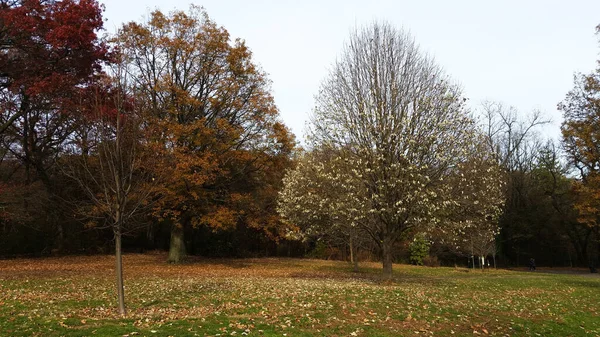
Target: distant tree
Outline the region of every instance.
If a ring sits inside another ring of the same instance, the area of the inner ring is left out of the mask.
[[[188,12],[176,11],[166,15],[158,11],[152,12],[148,20],[142,23],[129,23],[123,26],[116,37],[130,61],[129,71],[136,96],[148,112],[147,127],[155,135],[147,140],[157,158],[157,164],[152,167],[160,187],[154,214],[158,219],[171,225],[169,261],[179,263],[186,255],[184,236],[185,229],[203,226],[215,230],[235,228],[240,222],[261,228],[266,218],[264,213],[259,217],[252,217],[249,213],[257,215],[261,212],[248,210],[266,205],[263,198],[253,198],[258,189],[274,185],[257,184],[271,166],[269,161],[288,156],[295,143],[289,132],[278,120],[278,111],[274,103],[266,75],[253,63],[250,51],[242,40],[231,41],[227,31],[210,20],[202,8],[192,6]],[[267,220],[270,234],[279,232],[272,227],[284,225],[273,217]],[[255,180],[250,184],[241,183],[250,176]],[[273,200],[270,213],[276,216]]]
[[[498,220],[504,206],[505,198],[506,174],[496,160],[494,153],[487,151],[485,143],[474,143],[467,160],[457,164],[454,169],[456,173],[448,176],[447,182],[451,188],[448,200],[452,200],[451,206],[445,209],[445,213],[441,215],[442,221],[448,221],[447,225],[436,230],[437,239],[450,246],[453,251],[470,256],[474,260],[477,255],[482,261],[489,255],[493,255],[495,260],[495,241],[500,229]]]
[[[493,154],[499,165],[509,172],[521,170],[527,165],[531,163],[531,155],[528,154],[536,151],[539,146],[535,133],[537,128],[551,122],[547,119],[545,119],[542,113],[537,110],[522,118],[517,110],[513,107],[507,107],[501,103],[490,101],[484,101],[481,106],[480,112],[485,140],[491,154]]]
[[[578,199],[585,196],[576,192],[580,182],[572,176],[572,172],[568,163],[564,162],[560,156],[559,150],[555,144],[550,141],[540,149],[536,168],[531,172],[532,198],[534,202],[532,212],[543,226],[539,231],[542,235],[535,240],[547,247],[561,248],[558,253],[569,255],[568,260],[570,265],[578,264],[588,265],[588,252],[593,236],[593,228],[586,223],[578,221],[579,213],[576,207]],[[575,256],[570,256],[572,250]]]
[[[316,107],[312,116],[309,141],[312,147],[333,151],[350,171],[346,172],[360,193],[356,193],[357,209],[367,209],[361,216],[368,217],[368,233],[382,251],[384,275],[389,278],[392,274],[393,246],[407,231],[441,223],[437,215],[452,203],[446,180],[457,164],[468,160],[470,146],[474,140],[474,123],[465,110],[465,102],[458,89],[432,60],[420,51],[410,36],[384,23],[375,23],[352,34],[340,57],[323,83],[316,99]]]
[[[579,74],[575,76],[575,86],[567,95],[564,101],[558,105],[564,116],[564,121],[562,126],[563,144],[570,163],[579,171],[579,181],[574,185],[578,196],[575,206],[579,214],[579,221],[588,225],[593,228],[597,238],[600,238],[600,140],[600,60],[599,67],[595,72],[587,75]],[[600,240],[598,240],[597,247],[600,255]],[[600,24],[597,28],[597,34],[600,34]]]
[[[535,218],[542,219],[541,214],[535,215],[535,200],[531,198],[534,187],[531,172],[536,168],[538,156],[543,143],[538,133],[540,127],[549,123],[540,111],[534,111],[529,114],[524,115],[512,107],[508,107],[499,102],[484,101],[480,110],[485,143],[496,161],[503,171],[506,180],[503,211],[500,217],[500,232],[494,245],[506,257],[514,259],[519,265],[521,255],[525,255],[527,262],[533,252],[528,250],[536,244],[530,244],[535,241],[536,231]]]
[[[578,192],[586,196],[579,199],[578,208],[582,221],[594,226],[598,225],[598,211],[600,207],[600,169],[600,145],[598,141],[600,133],[600,125],[597,120],[600,116],[600,74],[580,75],[576,77],[576,87],[568,94],[566,99],[559,106],[564,113],[565,120],[562,127],[564,146],[571,164],[577,169],[581,180],[577,187]]]

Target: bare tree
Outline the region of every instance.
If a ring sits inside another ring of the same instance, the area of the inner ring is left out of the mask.
[[[544,117],[541,111],[535,110],[524,119],[520,117],[518,111],[513,107],[506,107],[502,103],[490,101],[484,101],[481,106],[480,112],[483,119],[483,127],[486,134],[486,142],[489,148],[490,153],[494,154],[499,164],[509,172],[512,172],[529,168],[541,145],[535,134],[536,129],[551,122]]]
[[[406,231],[438,223],[437,214],[452,201],[446,199],[449,186],[444,181],[456,165],[468,158],[470,145],[474,138],[474,123],[465,110],[465,102],[458,87],[450,83],[449,79],[431,58],[422,53],[409,35],[385,23],[376,23],[353,32],[341,55],[324,81],[316,98],[316,105],[310,126],[308,142],[313,148],[334,148],[349,169],[346,173],[360,186],[359,201],[354,208],[368,210],[360,217],[368,217],[367,221],[361,221],[364,231],[369,234],[382,251],[384,275],[389,278],[392,274],[393,246]]]
[[[126,78],[118,67],[104,89],[99,89],[92,95],[91,114],[86,118],[90,131],[87,136],[87,144],[90,148],[72,155],[66,168],[66,174],[75,179],[89,198],[90,203],[81,210],[85,216],[92,219],[94,226],[111,228],[114,234],[115,250],[116,281],[119,313],[124,316],[126,312],[124,294],[123,269],[121,244],[123,235],[139,226],[135,221],[135,217],[148,205],[148,199],[152,190],[151,185],[143,165],[149,165],[144,161],[141,120],[125,91]]]
[[[551,122],[539,111],[533,111],[528,114],[521,114],[513,107],[508,107],[498,102],[484,101],[479,111],[482,118],[482,126],[486,134],[485,139],[490,153],[494,155],[497,162],[506,174],[505,207],[500,221],[503,227],[500,234],[497,238],[505,248],[513,249],[517,246],[516,255],[518,265],[520,252],[520,244],[529,240],[531,236],[523,225],[529,226],[527,221],[517,221],[520,212],[532,212],[526,208],[530,204],[528,195],[532,190],[531,173],[538,166],[538,158],[544,143],[537,132],[539,128]]]

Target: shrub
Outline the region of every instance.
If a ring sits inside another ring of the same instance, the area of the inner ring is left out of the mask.
[[[438,267],[440,266],[440,262],[437,257],[437,256],[428,255],[423,259],[423,263],[425,266],[434,267]]]
[[[429,256],[430,243],[425,237],[425,236],[421,234],[417,234],[412,241],[409,246],[410,260],[411,264],[418,265],[424,265],[424,259]]]

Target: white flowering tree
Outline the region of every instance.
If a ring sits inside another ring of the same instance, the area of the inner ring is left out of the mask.
[[[310,147],[335,154],[331,161],[344,164],[329,166],[331,179],[339,179],[341,191],[334,192],[351,196],[351,202],[344,203],[354,211],[346,214],[348,222],[353,222],[372,238],[381,249],[384,275],[392,277],[393,245],[409,230],[420,230],[435,225],[445,225],[438,216],[454,205],[450,186],[446,180],[457,171],[455,167],[468,160],[475,138],[474,134],[475,126],[465,109],[465,101],[459,89],[428,56],[422,53],[409,35],[385,23],[375,23],[353,33],[320,89],[310,125],[308,141]],[[289,197],[283,193],[282,199]],[[452,225],[453,230],[460,226]]]
[[[440,241],[454,252],[470,256],[473,260],[478,257],[482,267],[486,256],[493,255],[495,266],[496,238],[500,230],[498,222],[505,201],[506,173],[498,162],[495,154],[486,150],[485,142],[473,143],[468,159],[458,164],[454,169],[455,174],[450,174],[447,180],[450,195],[445,198],[452,201],[441,218],[444,224],[435,229],[433,236],[435,240]]]
[[[357,248],[365,239],[361,232],[367,220],[368,209],[363,206],[362,197],[358,195],[363,190],[353,171],[348,168],[342,157],[331,152],[313,151],[301,154],[295,169],[287,173],[284,179],[284,187],[280,194],[278,206],[278,211],[286,220],[301,228],[301,235],[333,238],[348,245],[350,249],[350,258],[356,272],[358,268],[358,261],[356,255]]]

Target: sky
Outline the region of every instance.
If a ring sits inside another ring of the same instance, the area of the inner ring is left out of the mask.
[[[543,0],[513,1],[453,0],[390,1],[286,0],[208,0],[202,1],[180,0],[99,0],[105,5],[106,31],[113,34],[124,22],[143,20],[155,8],[167,13],[173,10],[187,10],[192,3],[204,7],[211,19],[228,30],[232,38],[242,38],[253,53],[253,59],[267,74],[272,83],[272,91],[283,120],[301,142],[320,84],[327,75],[354,27],[367,25],[375,21],[384,21],[410,32],[425,53],[431,55],[462,88],[472,110],[476,110],[484,99],[515,107],[523,116],[537,109],[554,122],[539,132],[554,139],[559,139],[562,117],[556,106],[573,86],[573,75],[577,72],[588,73],[596,69],[600,50],[595,28],[600,22],[600,0]]]

